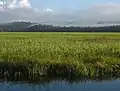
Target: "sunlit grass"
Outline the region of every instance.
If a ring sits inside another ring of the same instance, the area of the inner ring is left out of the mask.
[[[120,34],[116,33],[86,33],[21,33],[15,33],[17,32],[11,33],[6,33],[0,33],[0,68],[2,72],[3,73],[7,71],[10,75],[12,75],[20,71],[22,75],[29,76],[34,75],[41,76],[70,77],[79,76],[77,77],[84,76],[92,77],[97,76],[108,76],[106,75],[115,76],[119,76],[120,72]]]

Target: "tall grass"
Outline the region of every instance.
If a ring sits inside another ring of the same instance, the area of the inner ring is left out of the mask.
[[[78,33],[0,33],[0,65],[1,75],[4,76],[4,74],[9,74],[7,75],[14,76],[19,75],[28,77],[32,79],[35,77],[43,77],[47,76],[52,77],[65,77],[69,78],[74,77],[103,77],[108,76],[115,77],[119,77],[120,71],[120,34],[108,34],[110,33],[104,34],[91,34],[84,33],[86,34]]]

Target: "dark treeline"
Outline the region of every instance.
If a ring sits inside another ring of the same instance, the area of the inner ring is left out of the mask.
[[[59,26],[47,25],[37,24],[29,22],[12,22],[14,23],[0,24],[0,31],[3,32],[120,32],[120,25],[107,26],[99,27],[88,27],[90,26],[86,27],[80,27],[76,26],[78,27],[72,26],[68,27],[62,26],[64,27]]]

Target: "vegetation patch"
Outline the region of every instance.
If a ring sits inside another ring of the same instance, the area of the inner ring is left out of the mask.
[[[87,33],[81,34],[83,33],[24,33],[20,32],[22,33],[0,33],[0,70],[1,78],[3,78],[7,76],[12,77],[27,77],[31,79],[38,77],[38,78],[43,77],[61,77],[65,78],[84,77],[88,77],[92,78],[97,77],[108,77],[106,76],[115,77],[120,77],[120,39],[119,41],[120,37],[118,34],[108,34],[110,33],[102,34],[97,33],[95,34]]]

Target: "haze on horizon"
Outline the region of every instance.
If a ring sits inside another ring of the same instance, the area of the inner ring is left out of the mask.
[[[0,23],[16,21],[22,20],[23,21],[29,21],[33,22],[49,24],[58,25],[63,25],[67,24],[76,25],[93,25],[101,21],[108,23],[120,24],[120,2],[119,0],[89,0],[91,1],[85,0],[49,0],[49,1],[47,0],[0,0]],[[2,2],[4,1],[4,3]]]

